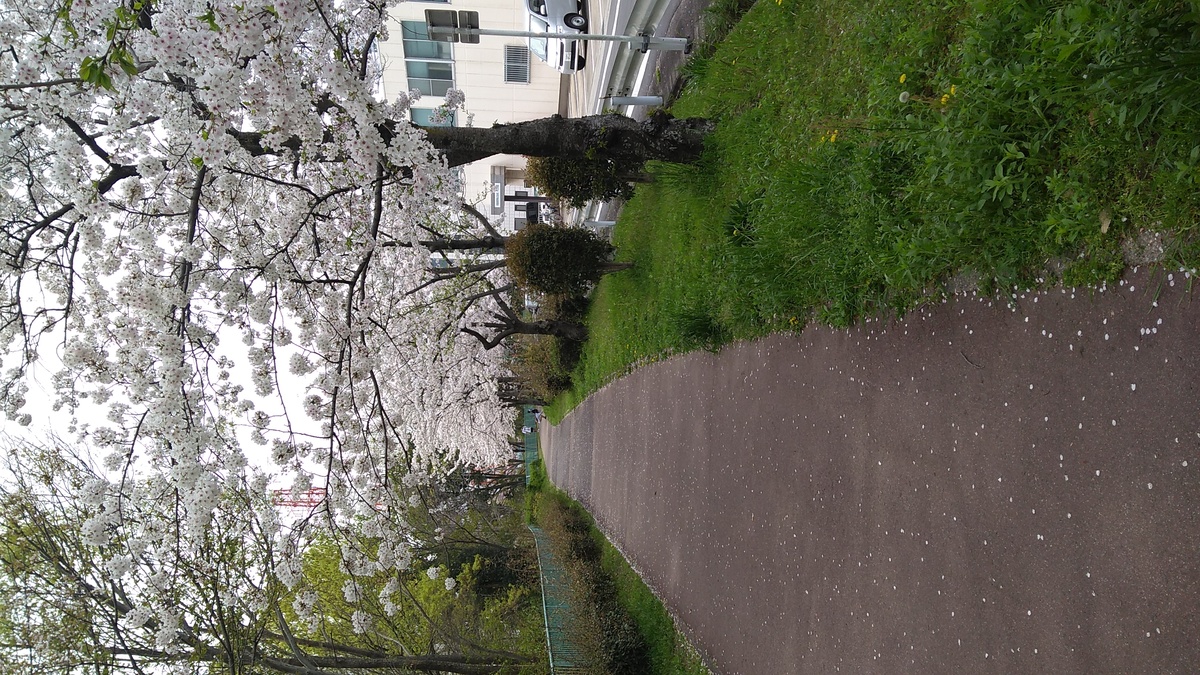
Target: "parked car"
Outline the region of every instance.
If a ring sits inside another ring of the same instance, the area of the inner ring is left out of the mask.
[[[587,33],[588,19],[586,0],[526,0],[529,30],[535,32],[567,34]],[[586,67],[586,41],[566,39],[530,37],[529,42],[530,51],[540,59],[565,74],[577,72]]]
[[[566,32],[587,33],[588,16],[586,0],[526,0],[526,8],[530,15],[540,17],[556,29],[550,32]]]

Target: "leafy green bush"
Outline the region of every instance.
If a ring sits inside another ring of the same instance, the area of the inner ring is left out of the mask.
[[[512,361],[510,367],[527,389],[544,401],[548,401],[572,386],[572,372],[581,357],[582,344],[574,340],[552,336],[524,335],[515,337]],[[585,296],[563,295],[548,295],[541,298],[535,319],[539,320],[583,323],[589,301]],[[522,414],[517,414],[513,433],[519,433],[524,422]]]
[[[572,341],[550,336],[519,336],[516,342],[517,346],[512,364],[513,373],[543,400],[548,401],[572,386],[571,369],[579,357],[579,344]]]
[[[616,586],[612,578],[601,566],[601,547],[593,536],[590,518],[578,507],[569,503],[559,494],[544,494],[539,504],[538,523],[551,540],[555,554],[570,577],[574,601],[575,638],[589,656],[595,673],[615,675],[640,675],[648,672],[649,662],[646,642],[642,637],[632,616],[618,601]]]
[[[519,284],[544,293],[582,295],[604,273],[604,266],[613,252],[613,247],[590,230],[582,228],[557,228],[541,223],[531,223],[521,231],[509,238],[506,244],[506,257],[508,269],[513,279]]]
[[[590,200],[629,199],[634,192],[629,182],[639,180],[642,168],[641,164],[623,164],[607,159],[543,157],[531,157],[527,159],[526,181],[554,198],[565,200],[577,208],[581,208]]]
[[[590,300],[587,296],[562,294],[546,295],[542,300],[538,312],[538,318],[553,319],[564,321],[580,322],[585,319]]]

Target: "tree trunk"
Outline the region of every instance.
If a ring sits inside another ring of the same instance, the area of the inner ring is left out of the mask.
[[[587,337],[587,331],[584,325],[573,322],[558,320],[538,320],[530,322],[517,321],[512,324],[518,334],[548,335],[578,341],[584,341]]]
[[[508,317],[500,316],[501,322],[490,322],[482,324],[486,328],[496,329],[498,332],[489,337],[472,328],[460,327],[460,332],[471,335],[480,341],[487,350],[495,348],[505,339],[514,335],[522,334],[533,335],[548,335],[581,342],[587,339],[587,330],[584,325],[573,322],[557,320],[540,320],[529,322],[516,319],[515,315]]]
[[[486,250],[504,247],[507,241],[507,237],[486,236],[477,238],[465,239],[440,239],[421,242],[423,246],[432,251],[481,249]]]
[[[526,405],[530,405],[543,406],[548,405],[548,402],[540,398],[533,397],[519,398],[507,398],[501,395],[500,400],[512,407],[522,407]]]
[[[390,656],[379,658],[360,658],[340,656],[309,656],[305,659],[318,668],[325,669],[370,671],[377,670],[412,670],[426,672],[445,672],[466,675],[487,675],[511,669],[511,666],[523,663],[531,663],[532,659],[516,660],[501,662],[494,658],[457,655],[430,655],[426,656]],[[286,673],[305,672],[305,664],[297,659],[289,658],[262,658],[256,662],[278,672]]]
[[[627,182],[648,184],[656,181],[656,176],[653,174],[646,171],[640,171],[636,172],[624,173],[618,175],[618,178]]]
[[[452,277],[461,274],[465,274],[488,271],[501,268],[506,265],[506,260],[498,260],[461,266],[440,268],[429,268],[428,271],[432,273],[435,277]]]
[[[602,274],[608,274],[624,270],[634,268],[634,262],[604,262],[599,267]]]
[[[511,154],[545,157],[585,157],[632,161],[657,160],[676,163],[693,163],[701,157],[705,137],[714,125],[708,120],[699,118],[677,119],[661,111],[643,123],[618,114],[608,114],[577,118],[551,117],[510,124],[498,124],[491,127],[430,127],[425,129],[429,139],[448,159],[450,166],[457,166],[498,154]]]
[[[505,236],[489,236],[470,238],[441,238],[418,241],[420,245],[431,251],[460,251],[465,250],[502,248],[508,240]],[[413,245],[410,241],[388,240],[379,245],[386,247],[401,247],[408,248]]]

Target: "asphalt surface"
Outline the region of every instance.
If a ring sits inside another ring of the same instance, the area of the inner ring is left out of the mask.
[[[680,95],[683,85],[682,69],[688,57],[684,52],[651,50],[647,55],[648,69],[655,76],[647,78],[635,95],[645,96],[661,96],[668,107]],[[703,15],[712,0],[678,0],[667,7],[663,21],[656,27],[654,34],[659,37],[687,37],[695,43],[703,37]],[[623,201],[613,200],[602,205],[595,216],[600,220],[616,220],[623,205]],[[651,108],[640,106],[634,108],[631,115],[634,119],[646,120]],[[586,97],[586,88],[581,86],[580,90],[571,92],[573,96],[582,95]],[[598,82],[593,85],[597,91],[607,89],[606,83]]]
[[[669,106],[679,96],[682,86],[682,69],[689,56],[679,51],[651,51],[648,55],[650,70],[655,73],[655,77],[647,79],[638,95],[660,95]],[[691,39],[694,45],[703,38],[703,15],[712,0],[678,0],[678,2],[665,13],[663,22],[655,29],[655,35],[661,37],[685,37]]]
[[[899,321],[871,322],[846,332],[820,328],[666,360],[616,381],[587,400],[558,427],[546,426],[543,441],[550,479],[584,504],[671,610],[717,673],[1196,673],[1200,669],[1200,306],[1185,289],[1193,280],[1143,269],[1105,292],[1056,290],[1016,297],[1016,308],[972,297],[955,298]]]

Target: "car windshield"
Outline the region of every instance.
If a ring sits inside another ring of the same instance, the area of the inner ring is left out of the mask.
[[[542,16],[547,16],[546,0],[527,0],[527,5],[530,12]]]
[[[535,38],[531,37],[529,40],[529,47],[532,53],[538,58],[543,61],[548,61],[548,43],[546,38]]]
[[[549,61],[548,56],[548,40],[545,38],[530,37],[528,40],[530,49],[536,57],[543,61]],[[532,16],[529,16],[529,30],[532,32],[538,32],[545,33],[549,32],[549,26],[547,22]]]

